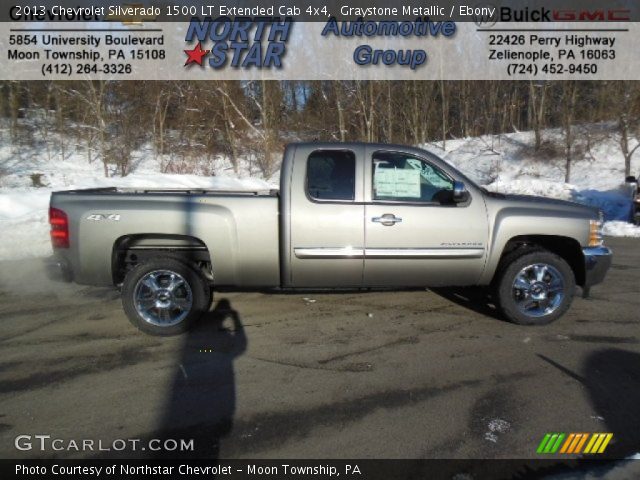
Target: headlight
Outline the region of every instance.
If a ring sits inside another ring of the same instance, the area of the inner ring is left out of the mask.
[[[588,247],[597,247],[603,245],[603,215],[600,211],[598,220],[590,220],[589,238]]]

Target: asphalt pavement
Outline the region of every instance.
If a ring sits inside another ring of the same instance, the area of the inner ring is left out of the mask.
[[[546,432],[612,432],[614,436],[603,456],[622,458],[640,452],[640,239],[607,239],[616,254],[606,283],[593,288],[588,300],[577,295],[569,312],[556,323],[542,327],[522,327],[505,322],[496,312],[486,292],[474,289],[452,289],[368,292],[276,294],[270,293],[217,293],[213,308],[190,334],[162,339],[138,332],[124,317],[117,290],[53,283],[44,278],[41,259],[0,263],[0,455],[4,458],[75,458],[110,457],[149,458],[160,454],[149,449],[149,439],[193,442],[195,452],[172,451],[161,455],[236,458],[537,458],[536,449]],[[94,443],[92,449],[68,447],[86,440]],[[34,435],[50,435],[42,444]]]

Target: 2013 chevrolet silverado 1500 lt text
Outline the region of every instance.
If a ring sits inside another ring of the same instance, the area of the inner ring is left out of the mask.
[[[66,277],[82,284],[121,286],[124,310],[132,323],[145,332],[164,335],[180,333],[210,307],[212,288],[321,288],[479,286],[493,286],[497,304],[508,319],[519,324],[546,324],[565,314],[571,303],[576,284],[585,290],[602,281],[611,263],[611,251],[603,246],[601,214],[593,208],[558,200],[490,193],[473,182],[443,160],[426,151],[410,147],[376,144],[298,143],[287,146],[282,163],[280,191],[235,192],[188,190],[122,190],[114,188],[54,192],[51,197],[50,219],[56,269]]]

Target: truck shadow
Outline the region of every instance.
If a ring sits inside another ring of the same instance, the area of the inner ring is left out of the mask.
[[[494,318],[501,321],[506,321],[497,307],[495,301],[492,297],[491,289],[479,287],[441,287],[439,288],[431,288],[430,291],[441,297],[476,313]]]
[[[614,348],[609,348],[596,351],[590,354],[584,363],[582,374],[576,373],[557,362],[539,353],[538,357],[585,387],[591,400],[595,414],[602,418],[604,422],[603,428],[598,432],[607,433],[613,433],[613,438],[603,454],[597,456],[600,458],[623,459],[640,452],[640,375],[640,353]],[[580,429],[581,425],[576,425],[576,432]]]
[[[579,382],[586,390],[592,403],[594,414],[602,418],[604,423],[595,431],[582,425],[569,426],[573,432],[602,433],[613,433],[613,438],[602,454],[583,454],[576,458],[550,458],[544,461],[531,461],[526,463],[511,474],[509,478],[585,478],[638,478],[637,461],[621,461],[637,454],[640,449],[640,384],[640,354],[620,349],[608,348],[592,352],[583,363],[582,374],[573,371],[552,359],[541,354],[536,355],[574,381]],[[549,425],[548,431],[555,431],[553,425]],[[567,403],[566,408],[572,408]]]
[[[594,414],[601,418],[603,422],[600,427],[586,427],[580,424],[563,426],[550,424],[543,427],[541,431],[556,432],[581,432],[588,433],[590,438],[592,433],[612,433],[613,437],[603,453],[593,454],[539,456],[535,459],[509,461],[489,464],[492,469],[492,478],[528,479],[551,478],[555,479],[608,478],[630,479],[638,477],[638,460],[624,460],[640,451],[640,367],[640,353],[611,348],[591,352],[583,363],[580,373],[575,372],[556,361],[542,354],[536,354],[539,358],[585,388],[590,398]],[[562,409],[571,409],[573,405],[565,400],[558,402]],[[488,474],[483,470],[488,464],[477,463],[478,473]]]
[[[236,385],[233,361],[247,350],[247,338],[238,312],[234,310],[227,299],[220,299],[212,311],[208,312],[188,334],[184,343],[167,399],[165,408],[157,429],[150,438],[193,441],[194,447],[193,451],[163,451],[149,456],[160,458],[175,458],[182,457],[218,459],[221,440],[232,431],[236,405]]]

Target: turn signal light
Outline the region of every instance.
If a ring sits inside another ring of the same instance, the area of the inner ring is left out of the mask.
[[[603,245],[603,232],[602,234],[603,222],[600,220],[590,220],[590,225],[589,240],[588,247],[597,247]]]

